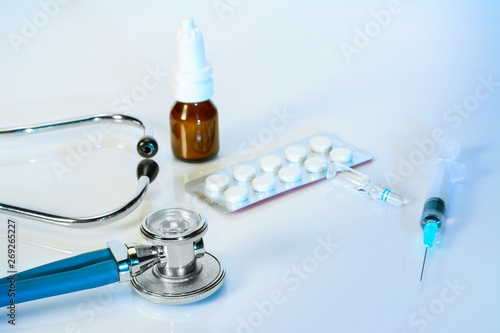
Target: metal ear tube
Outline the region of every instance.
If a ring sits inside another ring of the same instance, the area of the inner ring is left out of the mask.
[[[87,116],[37,124],[0,129],[0,138],[19,135],[31,135],[37,133],[50,132],[62,129],[73,128],[105,122],[110,122],[138,127],[143,130],[143,135],[136,146],[137,153],[144,159],[137,165],[137,177],[138,181],[136,189],[132,196],[128,200],[118,207],[100,214],[89,216],[67,216],[49,212],[41,211],[17,205],[0,202],[0,212],[5,212],[9,214],[52,224],[70,227],[83,228],[114,222],[126,216],[138,207],[144,198],[149,186],[155,179],[159,172],[159,165],[152,159],[157,153],[159,148],[157,142],[153,136],[153,130],[150,124],[145,121],[135,116],[120,114],[99,114],[97,115]]]

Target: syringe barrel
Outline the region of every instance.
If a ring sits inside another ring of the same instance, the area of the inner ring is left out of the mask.
[[[444,221],[446,210],[446,204],[448,197],[451,182],[450,175],[450,167],[446,160],[438,160],[434,167],[432,176],[423,210],[421,221],[421,227],[430,222],[435,222],[440,229]]]
[[[446,203],[449,195],[451,181],[450,176],[450,167],[446,160],[438,160],[434,167],[432,176],[427,193],[426,202],[433,198],[438,198]]]
[[[445,218],[446,208],[446,203],[440,198],[436,197],[432,197],[427,199],[424,205],[421,221],[420,224],[423,229],[426,224],[430,222],[435,222],[440,229]]]

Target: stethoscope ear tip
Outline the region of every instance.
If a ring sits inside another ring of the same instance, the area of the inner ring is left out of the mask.
[[[159,172],[159,165],[153,160],[149,159],[145,159],[140,162],[139,163],[137,167],[137,175],[138,179],[143,176],[147,176],[150,180],[151,183],[155,180]]]
[[[152,137],[150,136],[146,136],[142,138],[141,139],[137,145],[137,151],[142,157],[147,158],[151,158],[155,156],[158,151],[158,144],[156,140]]]

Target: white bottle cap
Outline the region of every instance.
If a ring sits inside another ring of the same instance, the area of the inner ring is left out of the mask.
[[[172,89],[175,100],[186,103],[193,103],[205,101],[211,98],[214,92],[212,76],[212,65],[206,59],[203,38],[202,34],[199,28],[195,26],[192,18],[183,18],[180,23],[180,27],[177,29],[175,38],[176,62],[172,68]]]

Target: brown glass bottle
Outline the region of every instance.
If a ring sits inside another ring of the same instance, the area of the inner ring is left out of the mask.
[[[175,102],[170,114],[171,138],[172,151],[175,157],[186,162],[201,162],[209,160],[217,155],[219,147],[218,113],[216,108],[210,100],[200,102],[192,103]]]

